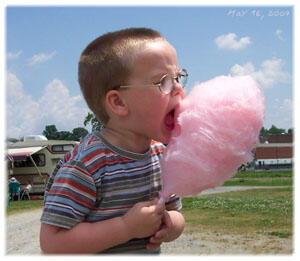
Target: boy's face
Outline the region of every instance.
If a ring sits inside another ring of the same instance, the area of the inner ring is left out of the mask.
[[[171,136],[171,133],[174,128],[174,119],[173,115],[174,109],[185,96],[184,91],[181,85],[174,81],[173,90],[168,94],[162,93],[158,87],[145,87],[129,88],[125,89],[123,94],[125,95],[128,102],[129,110],[129,119],[131,131],[132,131],[137,135],[146,139],[151,139],[163,142],[164,143],[168,143]],[[167,41],[160,40],[158,41],[148,43],[142,50],[137,52],[134,62],[134,68],[128,82],[129,85],[146,85],[159,82],[164,75],[169,74],[175,77],[179,71],[177,60],[176,51]]]

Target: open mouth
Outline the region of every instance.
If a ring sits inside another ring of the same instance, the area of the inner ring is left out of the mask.
[[[175,113],[175,108],[173,109],[166,115],[165,120],[165,125],[167,130],[170,131],[174,130],[175,126],[175,121],[174,117]]]

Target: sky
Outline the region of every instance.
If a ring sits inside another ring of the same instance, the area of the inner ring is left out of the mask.
[[[89,110],[81,94],[77,76],[78,61],[82,51],[92,40],[105,33],[130,27],[149,27],[159,31],[176,49],[180,68],[188,69],[189,77],[186,91],[187,95],[195,85],[221,75],[252,75],[260,85],[266,98],[266,111],[264,127],[269,129],[272,125],[287,130],[294,127],[293,115],[294,105],[294,57],[294,8],[290,5],[272,6],[248,5],[178,6],[68,6],[28,6],[8,5],[4,7],[5,21],[5,92],[6,137],[20,138],[26,135],[42,133],[46,125],[55,125],[59,131],[70,131],[77,127],[84,127],[83,122]]]

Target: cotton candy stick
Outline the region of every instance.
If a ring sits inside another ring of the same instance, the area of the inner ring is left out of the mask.
[[[183,197],[197,194],[204,190],[221,185],[236,172],[238,167],[243,163],[251,162],[253,158],[252,150],[254,149],[258,141],[259,133],[263,125],[265,106],[265,100],[262,92],[258,84],[252,77],[248,76],[230,77],[232,76],[219,76],[209,81],[196,85],[189,94],[182,102],[179,107],[175,112],[175,118],[176,124],[169,143],[163,155],[161,162],[163,188],[160,195],[161,201],[166,199],[172,194],[176,194]]]

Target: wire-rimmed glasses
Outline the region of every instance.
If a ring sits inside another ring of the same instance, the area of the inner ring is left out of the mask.
[[[186,70],[187,69],[183,69],[179,71],[175,77],[169,74],[164,75],[160,80],[159,82],[151,84],[143,85],[126,85],[118,86],[118,88],[125,88],[144,87],[159,87],[160,91],[165,94],[168,94],[173,90],[174,86],[174,81],[175,81],[181,85],[183,87],[183,89],[187,82],[188,74]]]

